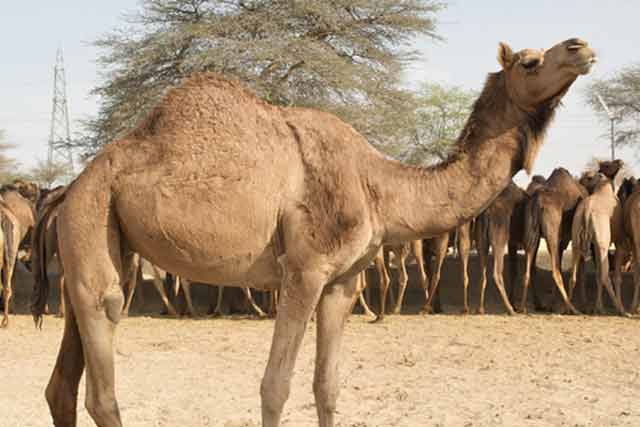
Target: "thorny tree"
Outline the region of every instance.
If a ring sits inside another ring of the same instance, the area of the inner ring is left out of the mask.
[[[587,90],[587,102],[597,111],[603,112],[603,108],[597,98],[598,92],[615,116],[615,145],[624,145],[640,143],[640,63],[625,68],[609,79],[595,81]],[[603,114],[603,118],[608,118]]]
[[[401,74],[406,64],[416,57],[410,46],[415,37],[435,38],[435,14],[444,6],[436,0],[143,0],[141,11],[126,18],[127,26],[95,42],[103,52],[98,61],[103,71],[103,83],[92,92],[100,98],[99,115],[85,123],[87,132],[74,142],[89,157],[102,146],[133,126],[167,89],[195,71],[212,71],[235,77],[251,86],[260,96],[275,104],[307,106],[333,112],[352,124],[375,144],[381,146],[400,139],[413,130],[415,100],[412,93],[400,86]]]

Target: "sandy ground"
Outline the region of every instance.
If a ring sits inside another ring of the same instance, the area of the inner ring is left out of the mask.
[[[382,324],[369,324],[364,316],[353,315],[347,326],[341,366],[342,378],[337,421],[341,427],[406,426],[640,426],[640,379],[638,373],[640,342],[637,319],[543,315],[509,317],[501,315],[475,316],[445,315],[429,316],[391,316]],[[170,319],[141,316],[124,319],[117,333],[117,390],[124,426],[201,426],[252,427],[260,425],[259,385],[267,357],[273,321],[241,317],[225,319]],[[51,426],[43,392],[54,363],[63,325],[61,320],[47,317],[42,332],[34,329],[30,316],[15,316],[10,329],[0,331],[2,354],[0,361],[0,427]],[[283,419],[283,426],[316,426],[316,419],[312,388],[315,330],[311,323],[298,362],[290,396]],[[79,412],[79,426],[94,426],[81,402]],[[84,402],[84,382],[80,392],[80,401]]]

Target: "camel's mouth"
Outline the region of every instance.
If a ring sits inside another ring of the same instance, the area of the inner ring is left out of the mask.
[[[580,64],[579,63],[576,67],[577,70],[580,75],[584,75],[588,74],[593,66],[598,60],[598,59],[595,55]]]

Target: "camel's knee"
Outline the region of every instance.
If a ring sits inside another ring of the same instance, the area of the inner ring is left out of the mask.
[[[125,300],[123,291],[119,284],[115,282],[107,288],[102,297],[102,301],[107,318],[115,324],[119,323],[122,316],[122,312],[124,305],[124,300]]]
[[[262,380],[260,391],[263,409],[273,413],[280,414],[290,394],[290,380],[279,378],[274,378],[268,374]]]

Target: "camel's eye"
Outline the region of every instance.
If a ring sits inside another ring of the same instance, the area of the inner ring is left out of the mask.
[[[529,71],[533,70],[540,64],[540,60],[537,58],[532,58],[534,59],[529,59],[521,61],[520,63],[522,67]]]

